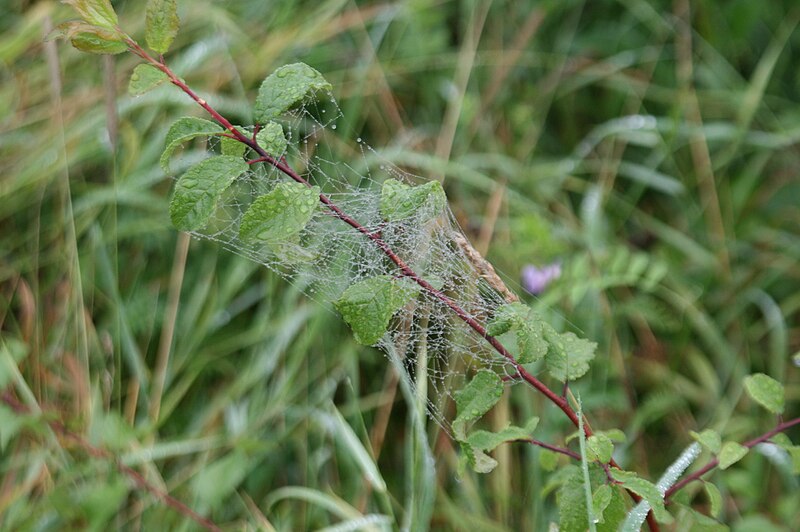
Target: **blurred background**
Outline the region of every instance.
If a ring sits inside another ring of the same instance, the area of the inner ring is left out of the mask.
[[[281,64],[302,60],[320,70],[333,85],[349,138],[362,137],[384,157],[414,174],[443,179],[453,211],[475,247],[490,259],[512,287],[561,329],[570,328],[600,344],[591,372],[576,385],[595,428],[624,430],[628,439],[617,448],[619,463],[654,481],[691,441],[689,430],[716,429],[728,440],[747,441],[777,424],[743,394],[742,377],[760,371],[786,383],[788,419],[800,414],[800,148],[800,11],[795,1],[708,0],[478,1],[410,0],[405,2],[197,0],[178,4],[183,27],[167,59],[175,71],[233,122],[251,123],[250,107],[262,79]],[[553,488],[559,481],[530,445],[505,446],[494,453],[501,465],[490,475],[458,474],[458,447],[431,422],[422,435],[412,421],[413,401],[380,351],[358,346],[339,317],[272,273],[209,242],[192,240],[171,228],[167,208],[172,181],[157,166],[167,128],[180,115],[201,116],[186,97],[167,87],[134,99],[126,94],[134,56],[86,56],[63,42],[42,42],[49,28],[73,16],[57,2],[0,1],[0,391],[0,528],[7,530],[122,529],[191,530],[198,525],[120,472],[121,463],[228,530],[277,529],[543,530],[558,517]],[[800,530],[798,479],[785,455],[764,450],[709,478],[723,494],[719,520],[738,530]],[[562,415],[529,390],[516,386],[491,415],[496,427],[539,415],[538,439],[561,445],[571,429]],[[678,530],[695,526],[689,507],[708,514],[712,504],[699,482],[680,495]],[[145,2],[113,1],[126,31],[142,41]],[[522,271],[556,265],[561,275],[525,293]],[[360,156],[354,141],[336,148],[344,161]]]

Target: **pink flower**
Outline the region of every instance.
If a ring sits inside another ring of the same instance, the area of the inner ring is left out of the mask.
[[[557,279],[561,276],[561,266],[559,262],[555,262],[540,268],[533,265],[527,265],[523,267],[521,274],[523,288],[528,292],[534,295],[541,294],[551,282]]]

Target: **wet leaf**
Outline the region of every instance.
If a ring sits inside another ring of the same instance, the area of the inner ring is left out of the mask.
[[[169,207],[170,215],[173,224],[178,230],[191,231],[199,229],[207,224],[216,207],[219,195],[227,189],[236,177],[248,170],[248,165],[240,158],[221,155],[204,160],[191,167],[181,176],[176,185],[174,194]]]
[[[182,117],[172,124],[167,134],[165,142],[165,148],[160,158],[160,164],[166,173],[169,173],[169,159],[174,150],[183,143],[200,136],[212,136],[220,133],[224,131],[222,127],[215,123],[204,119],[192,117]]]
[[[395,279],[386,274],[366,279],[352,285],[345,290],[335,305],[352,330],[356,341],[363,345],[374,345],[382,338],[386,331],[391,317],[418,293],[419,287],[408,279]]]
[[[380,207],[381,214],[384,220],[391,222],[403,220],[415,216],[422,222],[435,218],[444,211],[447,202],[445,193],[439,181],[431,181],[421,185],[415,186],[408,185],[395,179],[390,178],[384,181],[381,192]]]
[[[136,96],[141,95],[157,87],[170,79],[166,74],[154,66],[147,64],[138,64],[134,70],[131,76],[128,90],[130,94]]]
[[[745,389],[750,397],[766,409],[774,414],[781,414],[784,409],[784,389],[781,383],[769,376],[762,373],[758,373],[745,377],[744,381]]]
[[[330,91],[332,87],[317,70],[303,63],[296,63],[282,66],[265,79],[260,87],[254,108],[256,122],[264,124],[299,104],[312,98],[317,91]]]
[[[259,197],[252,203],[243,216],[239,231],[240,238],[245,242],[252,244],[256,243],[275,244],[292,239],[302,231],[313,216],[319,204],[320,187],[308,187],[300,183],[290,182],[277,184],[274,189],[268,193]]]
[[[175,0],[148,0],[146,10],[145,37],[148,47],[159,54],[163,54],[167,52],[177,34],[179,26],[179,19],[177,13],[177,6]]]

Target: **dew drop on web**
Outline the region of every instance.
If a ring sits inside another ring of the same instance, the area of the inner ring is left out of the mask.
[[[288,144],[284,154],[288,165],[305,181],[320,188],[341,210],[368,230],[379,232],[383,241],[425,279],[437,279],[437,287],[455,303],[483,322],[505,301],[503,296],[482,280],[481,274],[460,245],[454,243],[454,234],[466,241],[452,213],[447,208],[434,220],[424,218],[424,212],[413,213],[413,203],[399,196],[384,198],[384,203],[407,203],[412,214],[406,219],[386,223],[381,212],[381,195],[383,180],[389,177],[410,185],[424,184],[427,180],[395,165],[390,153],[372,148],[361,137],[346,139],[326,137],[325,132],[335,131],[343,116],[335,101],[331,98],[324,103],[332,113],[323,120],[319,116],[326,111],[313,102],[280,118]],[[294,227],[285,230],[291,251],[276,246],[247,244],[238,238],[242,218],[255,199],[291,179],[274,168],[256,164],[246,177],[237,181],[221,200],[214,218],[201,235],[244,257],[261,264],[299,286],[316,301],[332,307],[346,288],[359,281],[379,275],[398,277],[397,268],[371,240],[334,216],[330,210],[316,201],[300,205],[296,212],[306,214],[317,209],[299,234]],[[416,297],[392,316],[387,332],[378,344],[409,386],[425,396],[429,416],[447,432],[452,432],[447,418],[453,413],[452,397],[479,368],[493,369],[501,375],[515,374],[470,328],[454,317],[441,300],[425,292],[419,292]],[[277,203],[287,208],[289,196],[282,196]],[[306,146],[310,138],[315,147],[311,150]],[[353,149],[353,139],[360,149]]]

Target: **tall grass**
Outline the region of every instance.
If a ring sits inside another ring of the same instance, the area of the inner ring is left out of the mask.
[[[598,360],[578,391],[597,428],[621,427],[628,434],[619,461],[655,479],[690,441],[688,431],[712,427],[738,442],[770,428],[770,422],[742,395],[742,376],[759,370],[783,381],[796,409],[800,378],[790,356],[800,350],[800,211],[798,82],[794,58],[800,52],[799,11],[789,2],[490,2],[414,2],[369,5],[339,0],[322,2],[182,2],[182,30],[169,62],[224,113],[244,122],[258,83],[278,65],[298,59],[313,65],[332,82],[352,137],[361,136],[393,162],[427,177],[444,177],[452,208],[475,244],[515,283],[523,264],[561,261],[563,276],[533,303],[554,322],[567,322],[600,344]],[[19,411],[0,404],[0,526],[5,529],[188,529],[197,524],[157,495],[165,491],[225,528],[300,530],[335,526],[361,528],[541,530],[557,518],[550,474],[537,463],[538,450],[517,445],[499,450],[500,467],[486,478],[457,472],[457,450],[418,411],[416,399],[377,351],[356,346],[337,316],[270,273],[207,242],[192,241],[171,229],[166,210],[170,187],[157,162],[169,122],[196,109],[168,89],[133,99],[124,90],[134,59],[123,55],[104,62],[42,38],[46,27],[66,19],[69,11],[54,2],[10,2],[0,7],[0,124],[0,387],[20,400]],[[724,497],[720,520],[743,529],[766,521],[788,530],[800,528],[798,481],[781,457],[757,452],[713,479]],[[567,427],[537,398],[517,388],[492,419],[497,426],[535,413],[542,417],[541,438],[555,440]],[[143,22],[142,2],[114,2],[132,32]],[[708,511],[701,484],[685,488],[683,498]],[[151,489],[134,483],[124,467],[138,471]],[[342,160],[358,158],[354,146],[341,146]]]

